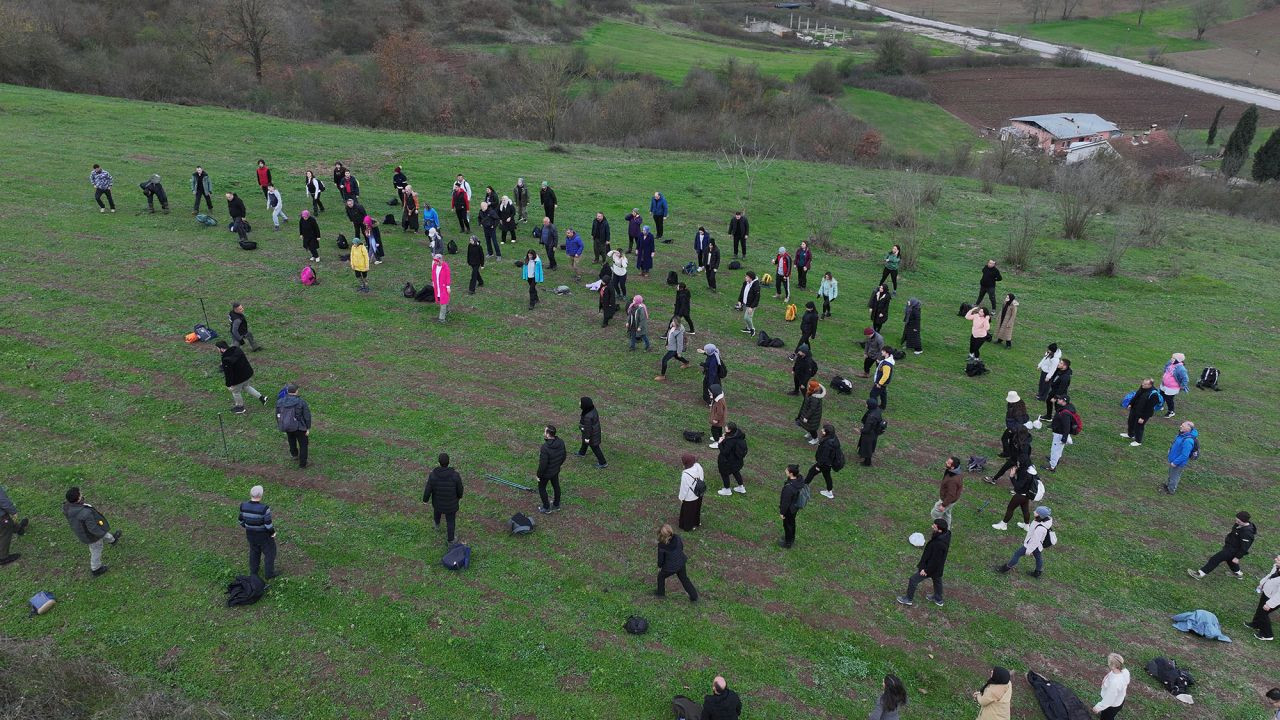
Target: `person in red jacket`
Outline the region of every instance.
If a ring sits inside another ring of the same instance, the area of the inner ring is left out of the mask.
[[[264,199],[268,199],[269,195],[268,187],[272,185],[272,177],[271,172],[263,159],[258,159],[257,164],[256,173],[257,181],[264,195]]]
[[[780,247],[774,261],[775,276],[774,280],[775,290],[775,297],[783,296],[785,302],[789,302],[790,297],[789,290],[789,280],[792,269],[792,260],[785,247]]]
[[[469,196],[461,182],[455,182],[453,189],[451,201],[451,206],[457,217],[460,228],[460,232],[470,233],[469,210]]]

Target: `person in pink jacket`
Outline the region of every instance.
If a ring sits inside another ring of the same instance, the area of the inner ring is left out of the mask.
[[[442,323],[446,321],[447,311],[451,296],[451,269],[441,254],[434,254],[433,258],[431,275],[436,303],[439,305],[439,315],[438,320]]]
[[[991,317],[989,312],[983,305],[971,309],[964,317],[972,322],[972,329],[969,350],[969,358],[979,358],[981,348],[990,334]]]

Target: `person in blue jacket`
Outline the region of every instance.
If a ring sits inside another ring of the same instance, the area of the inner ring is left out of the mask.
[[[567,228],[565,236],[565,251],[570,259],[571,265],[575,280],[580,280],[579,260],[584,251],[584,244],[582,238],[571,228]]]
[[[669,213],[669,208],[668,203],[664,196],[659,192],[655,192],[650,203],[650,213],[654,220],[656,231],[656,236],[658,240],[663,240],[663,230],[664,221]]]
[[[637,265],[640,270],[640,274],[642,278],[647,277],[652,268],[656,251],[655,236],[647,225],[642,228],[641,234],[637,239],[636,251],[637,253]]]
[[[542,261],[533,249],[527,251],[525,260],[521,264],[522,277],[529,285],[529,309],[533,310],[539,300],[536,284],[544,281],[544,275]]]
[[[1173,442],[1168,454],[1169,469],[1167,482],[1159,488],[1168,494],[1175,494],[1182,474],[1188,464],[1198,453],[1198,431],[1192,422],[1185,421],[1181,424],[1179,433]]]
[[[425,203],[422,213],[423,229],[424,233],[429,232],[430,230],[439,228],[439,219],[438,212],[434,209],[430,203]]]
[[[1189,392],[1188,386],[1189,380],[1188,374],[1185,368],[1185,355],[1181,353],[1174,353],[1164,367],[1161,377],[1161,391],[1164,396],[1166,407],[1165,418],[1171,418],[1175,416],[1175,400],[1179,393],[1185,393]]]

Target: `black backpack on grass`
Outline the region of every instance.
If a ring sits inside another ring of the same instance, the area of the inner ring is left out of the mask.
[[[336,244],[338,249],[349,249],[349,243],[344,234],[339,234],[337,238]]]
[[[1199,379],[1196,383],[1196,387],[1203,389],[1211,389],[1217,391],[1221,391],[1218,386],[1219,376],[1219,370],[1212,366],[1208,366],[1203,369]]]
[[[255,241],[247,240],[239,240],[238,243],[242,250],[251,251],[249,250],[254,250],[257,248],[257,244]]]
[[[679,277],[677,272],[673,270],[674,271],[669,271],[666,281],[666,284],[670,286],[674,286],[678,285],[679,281]]]
[[[982,360],[977,358],[971,358],[966,362],[965,374],[971,377],[975,377],[989,372]]]
[[[624,624],[624,628],[629,634],[638,635],[645,634],[648,630],[649,625],[646,619],[642,617],[633,615],[627,618]]]
[[[252,605],[262,598],[267,588],[265,582],[255,574],[248,576],[237,576],[233,582],[229,584],[226,591],[227,597],[226,603],[228,607],[242,605]]]
[[[513,535],[520,535],[527,534],[533,531],[535,524],[534,520],[528,516],[522,513],[516,513],[510,518],[509,522],[510,530]]]
[[[393,214],[389,213],[384,216],[383,225],[393,226],[397,224],[396,220]]]
[[[406,282],[402,289],[402,293],[405,298],[411,299],[415,298],[417,292],[414,286],[411,282]]]

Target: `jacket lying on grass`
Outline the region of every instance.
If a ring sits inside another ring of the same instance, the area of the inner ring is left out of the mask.
[[[1172,617],[1173,625],[1176,629],[1185,632],[1193,632],[1210,639],[1214,639],[1226,642],[1232,642],[1230,638],[1222,633],[1218,619],[1213,613],[1203,610],[1196,610],[1181,613]]]

